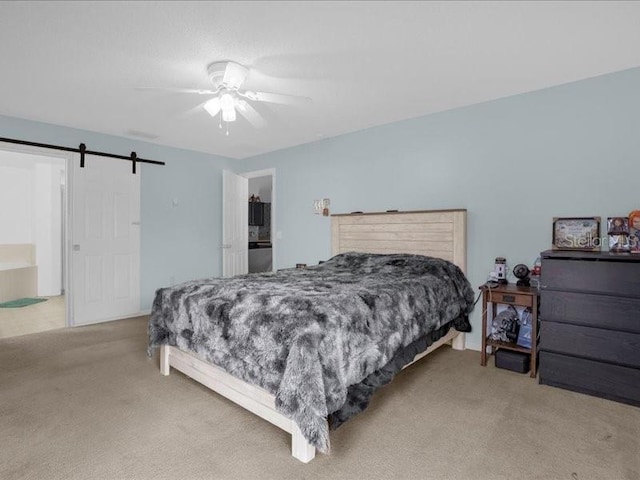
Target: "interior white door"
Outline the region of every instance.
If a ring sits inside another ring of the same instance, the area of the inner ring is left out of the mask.
[[[128,317],[140,312],[140,174],[132,174],[130,162],[87,155],[84,168],[80,168],[78,161],[73,162],[72,268],[73,300],[73,325],[80,325]]]
[[[223,171],[223,229],[222,256],[223,276],[228,277],[248,273],[248,179],[228,171]]]

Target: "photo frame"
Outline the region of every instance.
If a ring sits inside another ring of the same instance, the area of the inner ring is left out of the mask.
[[[629,213],[630,249],[630,253],[635,254],[640,254],[640,210],[635,210]]]
[[[623,217],[608,217],[607,222],[607,231],[609,239],[609,251],[613,253],[630,253],[631,248],[630,243],[630,237],[629,218]]]
[[[602,242],[600,236],[600,231],[601,217],[554,217],[553,224],[552,249],[557,250],[600,251]]]

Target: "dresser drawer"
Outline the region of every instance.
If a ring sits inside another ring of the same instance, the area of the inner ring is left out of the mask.
[[[540,383],[563,388],[600,397],[640,406],[640,369],[637,369],[568,356],[542,351],[540,355]]]
[[[542,320],[567,323],[640,333],[640,298],[615,297],[609,296],[547,290],[542,290],[541,295],[541,311],[540,316]]]
[[[615,331],[553,322],[543,321],[541,327],[540,350],[577,356],[640,368],[640,334]]]
[[[547,289],[581,291],[617,295],[621,295],[640,298],[640,264],[635,262],[629,262],[597,260],[586,261],[553,259],[544,258],[542,262],[542,273],[541,282],[543,290]]]
[[[493,303],[497,303],[510,304],[527,307],[531,307],[533,304],[533,298],[531,295],[527,295],[514,293],[508,293],[489,291],[489,301]]]

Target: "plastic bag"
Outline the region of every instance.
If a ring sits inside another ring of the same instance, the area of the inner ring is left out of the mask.
[[[497,315],[492,321],[490,337],[493,340],[515,343],[518,338],[520,324],[517,310],[511,304],[510,306]]]
[[[522,320],[521,318],[519,333],[517,339],[517,345],[526,348],[531,348],[532,344],[532,313],[530,309],[526,308],[522,314]]]

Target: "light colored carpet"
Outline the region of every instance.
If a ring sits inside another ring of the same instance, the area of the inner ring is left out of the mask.
[[[457,352],[445,347],[407,369],[379,393],[368,410],[332,433],[332,455],[320,455],[306,466],[290,457],[290,438],[283,432],[175,371],[168,377],[160,376],[157,360],[146,357],[146,317],[69,330],[60,330],[0,340],[0,479],[26,479],[320,479],[568,479],[640,479],[640,409],[592,397],[540,385],[528,376],[479,365],[479,352]]]

